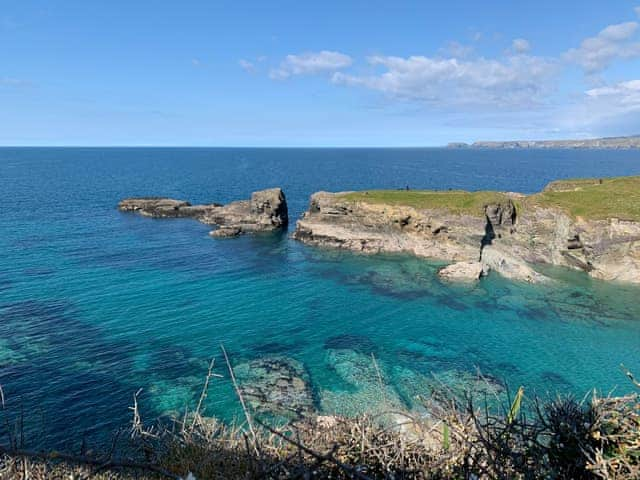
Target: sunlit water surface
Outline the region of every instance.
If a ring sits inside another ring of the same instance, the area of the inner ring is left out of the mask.
[[[140,400],[146,418],[181,409],[197,400],[209,359],[216,357],[218,373],[225,373],[219,346],[222,342],[236,365],[258,357],[292,358],[302,362],[312,385],[316,407],[328,412],[355,413],[380,401],[379,386],[361,366],[374,354],[391,395],[409,406],[437,380],[454,383],[470,379],[478,371],[509,387],[524,385],[529,393],[566,392],[581,396],[591,389],[629,391],[620,363],[640,373],[640,288],[593,281],[582,274],[552,268],[553,286],[532,286],[513,283],[493,275],[474,286],[445,285],[435,276],[438,264],[403,256],[365,256],[314,249],[291,240],[287,234],[216,240],[207,237],[208,227],[191,220],[153,220],[116,211],[117,200],[127,196],[160,195],[200,202],[246,199],[255,190],[280,185],[287,194],[293,224],[314,191],[404,187],[421,188],[487,189],[534,192],[555,178],[640,174],[640,153],[631,151],[480,151],[421,149],[0,149],[0,197],[4,206],[0,221],[0,380],[8,408],[23,408],[30,413],[30,443],[61,446],[82,434],[92,438],[126,424],[133,393],[142,388]],[[207,413],[230,419],[238,414],[238,406],[227,378],[214,380],[207,401]]]

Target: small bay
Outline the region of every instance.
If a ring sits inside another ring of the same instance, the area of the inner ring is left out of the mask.
[[[9,407],[23,406],[34,415],[28,419],[33,444],[62,446],[75,434],[96,438],[128,423],[133,394],[141,388],[140,402],[147,418],[181,410],[197,401],[211,357],[225,378],[212,382],[206,413],[230,420],[240,413],[219,349],[221,342],[239,368],[259,358],[291,359],[304,372],[315,406],[327,412],[356,413],[380,401],[378,378],[371,373],[369,361],[374,354],[387,386],[386,400],[411,406],[438,381],[457,387],[471,382],[478,371],[497,384],[543,396],[563,392],[581,398],[591,390],[624,393],[632,388],[620,369],[620,363],[640,374],[640,287],[600,282],[574,271],[548,269],[554,285],[522,285],[492,275],[473,286],[444,284],[435,274],[440,264],[405,256],[367,256],[317,249],[294,242],[287,233],[219,240],[208,238],[208,226],[186,219],[160,221],[117,212],[116,205],[124,197],[154,195],[185,199],[194,203],[227,202],[248,197],[252,191],[279,185],[286,192],[292,225],[307,207],[309,196],[318,190],[339,191],[385,188],[500,190],[533,193],[554,179],[640,174],[640,151],[575,150],[324,149],[165,148],[0,148],[0,196],[6,205],[0,218],[0,383]]]

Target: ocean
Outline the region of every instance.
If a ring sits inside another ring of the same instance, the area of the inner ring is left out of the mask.
[[[241,414],[219,347],[223,344],[236,367],[259,358],[287,359],[303,367],[316,407],[327,413],[354,414],[376,406],[381,397],[379,381],[371,378],[370,359],[374,355],[389,395],[410,407],[437,382],[458,388],[480,373],[512,391],[523,385],[529,397],[566,393],[581,398],[595,388],[604,393],[632,390],[619,364],[640,374],[640,287],[605,283],[573,271],[549,269],[556,281],[552,287],[517,284],[493,275],[472,286],[444,284],[435,276],[439,263],[396,255],[369,256],[318,249],[295,242],[289,236],[313,192],[383,188],[492,189],[532,193],[553,179],[640,174],[640,151],[554,150],[336,149],[164,148],[0,148],[0,174],[0,378],[6,413],[24,411],[28,445],[43,447],[73,447],[81,438],[96,439],[130,422],[133,394],[141,389],[138,402],[147,421],[197,403],[210,359],[215,358],[215,371],[225,377],[212,380],[205,413],[230,420]],[[200,202],[226,202],[247,198],[253,190],[281,186],[287,195],[291,222],[289,232],[228,239],[209,239],[207,226],[188,219],[156,220],[116,211],[117,202],[124,197],[155,195]]]

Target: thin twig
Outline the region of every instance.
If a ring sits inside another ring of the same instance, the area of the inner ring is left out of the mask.
[[[176,480],[180,479],[180,477],[155,464],[123,460],[124,461],[115,461],[111,460],[106,462],[102,459],[87,456],[68,454],[54,451],[52,452],[41,452],[23,449],[13,449],[0,445],[0,454],[13,457],[32,458],[37,458],[48,461],[67,461],[73,463],[84,465],[98,466],[101,469],[123,468],[137,470],[142,470],[154,472]]]
[[[221,344],[221,349],[223,353],[230,375],[233,385],[240,402],[246,419],[248,424],[248,427],[252,436],[255,450],[259,456],[259,452],[257,448],[257,436],[254,429],[251,415],[247,407],[245,402],[241,391],[237,383],[235,375],[227,354],[223,344]]]
[[[306,453],[319,460],[327,461],[334,464],[339,468],[352,476],[361,480],[372,480],[371,478],[363,474],[356,469],[345,464],[336,459],[332,454],[327,454],[323,455],[318,453],[298,442],[289,438],[285,435],[277,431],[256,419],[256,422],[266,429],[286,442],[291,444],[297,447]]]

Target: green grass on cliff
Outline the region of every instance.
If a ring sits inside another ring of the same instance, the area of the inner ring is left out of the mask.
[[[640,221],[640,176],[623,177],[596,179],[580,179],[562,180],[550,183],[543,192],[527,197],[526,204],[561,208],[573,217],[581,217],[587,219],[604,219],[614,217],[626,220]]]
[[[427,209],[446,210],[452,213],[479,216],[484,216],[484,207],[488,204],[507,200],[507,196],[501,192],[487,191],[468,192],[459,190],[445,191],[413,190],[374,190],[344,194],[343,199],[350,201],[358,201],[368,203],[412,207],[418,209]]]
[[[518,210],[525,209],[529,206],[552,207],[562,209],[574,218],[579,217],[596,220],[614,217],[626,220],[640,221],[640,176],[597,179],[575,179],[555,181],[549,184],[544,191],[514,202]],[[508,198],[504,193],[492,191],[467,192],[458,190],[452,191],[404,190],[373,190],[344,194],[342,198],[349,201],[412,207],[419,209],[429,209],[446,210],[452,213],[484,216],[484,205],[504,201]]]

